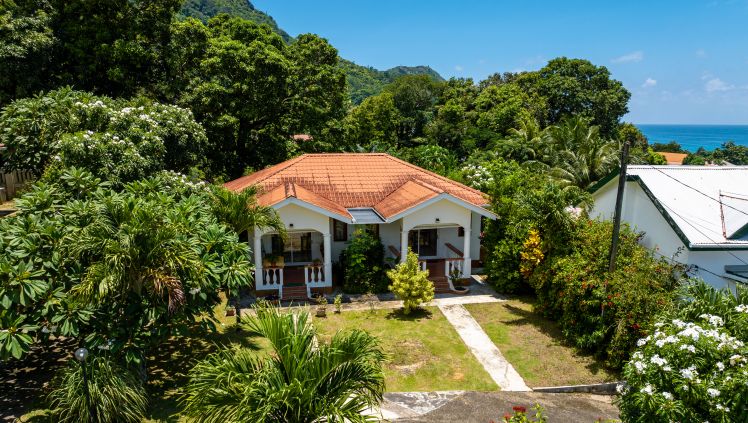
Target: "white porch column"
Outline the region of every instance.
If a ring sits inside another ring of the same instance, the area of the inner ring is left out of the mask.
[[[407,228],[403,227],[401,230],[401,262],[405,262],[407,260],[408,246],[408,235],[409,231]]]
[[[470,256],[471,242],[471,226],[464,227],[464,236],[463,253],[464,257],[463,272],[462,278],[469,278],[471,275],[471,260]]]
[[[326,286],[332,286],[332,266],[331,239],[331,235],[328,231],[327,233],[323,233],[324,269],[324,281]]]
[[[259,289],[263,282],[262,253],[261,242],[262,233],[257,229],[255,229],[253,243],[254,241],[253,253],[254,251],[255,271],[255,289]]]

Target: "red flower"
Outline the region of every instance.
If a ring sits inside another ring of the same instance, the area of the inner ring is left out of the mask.
[[[526,413],[526,407],[522,406],[513,406],[512,408],[514,412],[519,413]]]

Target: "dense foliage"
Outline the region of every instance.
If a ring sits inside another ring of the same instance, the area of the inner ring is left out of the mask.
[[[655,259],[651,252],[638,244],[641,234],[636,233],[624,226],[621,230],[615,271],[609,272],[608,263],[612,226],[611,222],[599,222],[581,218],[575,224],[569,240],[570,248],[552,250],[530,276],[529,281],[537,296],[537,311],[558,321],[565,337],[580,349],[592,353],[606,361],[610,367],[619,368],[626,362],[638,339],[650,329],[658,312],[671,306],[679,280],[679,274],[672,264],[663,258]]]
[[[285,42],[291,42],[293,39],[290,35],[280,28],[272,17],[263,12],[256,9],[250,1],[246,0],[187,0],[183,2],[182,7],[178,14],[183,17],[192,17],[200,20],[206,23],[209,19],[221,14],[226,14],[238,17],[259,24],[266,24],[275,32],[282,37]]]
[[[316,332],[307,311],[293,313],[260,307],[255,316],[246,319],[243,324],[251,332],[266,338],[272,347],[272,354],[263,357],[248,349],[225,350],[215,353],[197,364],[190,372],[190,378],[183,401],[187,415],[201,422],[294,422],[345,421],[356,422],[377,421],[376,417],[362,412],[379,404],[385,387],[383,369],[385,357],[377,339],[360,329],[335,334],[328,343],[318,341]]]
[[[624,369],[625,386],[618,401],[623,422],[677,421],[682,422],[743,422],[748,411],[748,349],[745,343],[748,338],[748,293],[743,286],[738,286],[737,294],[724,290],[717,290],[700,281],[695,281],[687,287],[677,307],[661,315],[652,332],[638,341],[638,348]]]
[[[397,264],[394,269],[390,269],[386,273],[391,282],[389,289],[399,300],[403,301],[403,310],[404,314],[409,314],[411,310],[416,309],[422,304],[431,301],[434,297],[434,285],[428,278],[429,274],[428,270],[421,270],[419,263],[418,255],[409,249],[407,255],[406,261],[402,263]]]
[[[183,333],[200,318],[200,326],[212,328],[213,307],[219,302],[218,291],[224,289],[231,291],[252,283],[246,243],[240,243],[235,232],[215,219],[206,187],[188,182],[178,175],[168,174],[126,184],[123,190],[117,190],[86,172],[72,169],[62,172],[58,181],[38,184],[16,202],[19,214],[0,220],[0,324],[3,329],[0,345],[0,358],[22,357],[34,343],[47,341],[51,335],[78,338],[90,348],[104,347],[131,363],[142,363],[143,353],[171,335]]]
[[[733,165],[748,165],[748,146],[735,144],[734,142],[729,141],[710,151],[701,147],[694,153],[690,154],[684,159],[683,164],[696,165],[703,165],[708,163],[719,164],[729,163]]]
[[[49,172],[52,180],[56,179],[56,169],[75,167],[87,170],[96,176],[115,184],[121,184],[143,178],[164,170],[186,173],[200,173],[199,168],[205,165],[204,156],[208,142],[204,130],[193,118],[189,110],[144,100],[125,101],[93,96],[89,93],[63,88],[45,94],[13,102],[0,112],[0,143],[5,144],[8,150],[4,157],[3,168],[8,169],[30,170],[39,175]]]
[[[349,244],[341,255],[341,261],[344,271],[344,278],[343,287],[346,292],[355,293],[373,293],[384,292],[387,288],[387,280],[385,276],[384,253],[384,247],[379,238],[367,230],[357,229],[353,235]]]
[[[72,361],[55,376],[52,380],[48,397],[52,417],[56,422],[95,423],[141,423],[145,417],[148,400],[142,381],[126,368],[120,366],[105,356],[95,356],[86,362],[86,375],[91,404],[87,403],[88,397],[84,390],[83,370],[78,362]],[[92,407],[96,416],[88,414]]]

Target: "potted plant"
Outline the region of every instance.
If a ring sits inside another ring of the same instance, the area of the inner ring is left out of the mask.
[[[461,285],[459,286],[456,284],[462,280],[462,279],[460,270],[456,267],[454,267],[448,276],[452,285],[454,292],[458,294],[465,294],[469,292],[469,288]]]
[[[339,314],[342,310],[342,301],[343,299],[342,294],[339,294],[334,297],[334,299],[335,313]]]
[[[325,317],[326,315],[326,306],[328,303],[327,298],[323,295],[321,295],[317,297],[316,301],[318,305],[317,309],[316,310],[316,316],[319,317]]]
[[[312,261],[312,264],[315,266],[320,266],[322,263],[320,259],[316,258]]]

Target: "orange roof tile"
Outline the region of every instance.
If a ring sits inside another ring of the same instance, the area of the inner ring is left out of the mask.
[[[393,216],[441,193],[446,193],[475,206],[480,207],[488,203],[487,197],[479,191],[383,153],[330,153],[326,154],[306,154],[224,184],[227,189],[238,191],[257,184],[263,194],[257,199],[261,205],[273,205],[292,196],[340,215],[346,208],[375,208],[384,216]]]
[[[683,153],[660,152],[656,153],[662,155],[665,159],[668,165],[682,165],[683,161],[687,156],[687,154]]]

